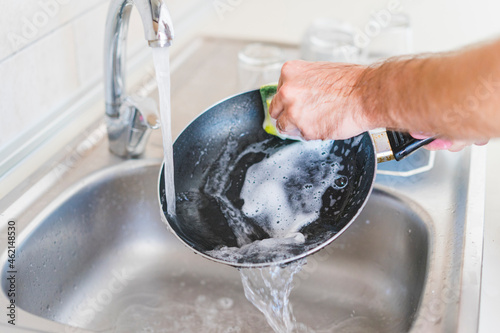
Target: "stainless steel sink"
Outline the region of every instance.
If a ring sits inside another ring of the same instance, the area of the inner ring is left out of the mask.
[[[48,185],[33,187],[30,193],[13,200],[11,211],[17,227],[16,283],[17,327],[20,331],[63,332],[113,331],[120,332],[271,332],[263,316],[245,299],[238,270],[199,257],[182,245],[162,224],[156,195],[161,153],[161,136],[154,133],[144,159],[125,161],[109,155],[105,138],[73,164],[70,170]],[[291,298],[297,320],[319,332],[471,332],[477,331],[482,255],[482,209],[481,192],[484,188],[484,157],[479,149],[468,149],[458,154],[439,152],[430,171],[403,178],[380,174],[366,208],[355,222],[339,239],[312,257],[297,276]],[[234,92],[236,83],[228,79],[222,87],[215,87],[211,78],[222,70],[216,65],[229,66],[235,65],[236,53],[244,42],[201,39],[189,53],[178,57],[184,61],[172,75],[173,110],[183,110],[182,114],[174,114],[174,134],[179,133],[189,120],[211,103]],[[8,260],[6,251],[1,258],[3,292],[0,296],[0,306],[8,305]],[[0,230],[2,252],[6,249],[7,229]],[[236,78],[235,67],[227,68],[228,77]],[[14,328],[0,320],[0,331]]]
[[[35,315],[65,324],[96,331],[117,329],[127,331],[131,324],[136,330],[161,322],[154,328],[176,333],[181,327],[208,320],[218,325],[216,332],[239,326],[241,332],[270,331],[264,319],[244,297],[239,275],[236,269],[212,262],[194,254],[169,233],[161,221],[156,194],[156,187],[159,165],[157,160],[125,162],[92,175],[64,193],[40,214],[33,223],[35,227],[18,247],[19,286],[17,302],[20,308]],[[340,240],[316,256],[309,258],[310,264],[298,277],[299,284],[292,297],[298,319],[316,330],[340,325],[362,327],[374,332],[407,332],[411,326],[422,298],[427,268],[429,244],[428,226],[431,222],[422,210],[407,201],[377,189],[359,218]],[[149,315],[130,320],[130,316],[142,312]],[[151,324],[151,311],[157,316]]]

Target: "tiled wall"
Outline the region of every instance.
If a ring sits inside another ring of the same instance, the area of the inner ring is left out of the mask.
[[[95,84],[102,75],[104,29],[109,0],[22,0],[22,1],[3,1],[0,16],[0,149],[22,132],[35,126],[42,118],[51,117],[64,102]],[[147,45],[143,37],[142,25],[134,8],[131,18],[127,48],[129,55]],[[197,0],[167,0],[174,22],[181,20],[186,11]]]

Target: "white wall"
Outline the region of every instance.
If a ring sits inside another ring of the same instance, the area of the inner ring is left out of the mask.
[[[103,55],[104,29],[109,0],[17,0],[2,2],[0,15],[0,148],[20,134],[34,126],[42,119],[53,116],[65,102],[94,85],[100,80],[103,72]],[[148,47],[143,35],[142,24],[134,8],[131,18],[127,48],[128,54],[132,56],[139,48]],[[167,0],[174,22],[180,21],[196,0]]]
[[[4,2],[0,14],[0,97],[2,118],[0,122],[0,145],[4,144],[24,130],[32,126],[55,110],[62,103],[88,84],[91,79],[101,68],[104,24],[107,1],[103,0],[80,1],[76,0],[22,0]]]
[[[293,43],[299,43],[302,36],[308,24],[315,18],[322,17],[333,18],[349,21],[359,29],[364,29],[372,12],[389,7],[391,2],[399,3],[403,11],[410,15],[413,26],[415,51],[420,52],[438,51],[451,49],[486,38],[500,37],[500,1],[494,0],[348,0],[213,0],[219,18],[203,30],[208,34],[233,38],[260,39]]]

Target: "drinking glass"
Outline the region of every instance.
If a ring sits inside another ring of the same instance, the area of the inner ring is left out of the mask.
[[[369,63],[371,62],[390,57],[402,55],[411,53],[413,50],[413,38],[411,24],[409,16],[404,13],[391,14],[386,21],[381,20],[375,13],[372,16],[369,23],[365,26],[364,30],[365,37],[367,37],[369,41],[364,52]]]
[[[301,44],[301,55],[302,59],[310,61],[326,61],[351,63],[359,61],[360,49],[354,44],[354,30],[351,25],[345,22],[333,19],[320,18],[313,21],[306,31]]]
[[[261,43],[252,43],[245,46],[238,54],[238,70],[240,89],[245,90],[256,89],[263,85],[270,83],[274,83],[278,81],[283,63],[285,62],[285,54],[283,49],[276,45]]]

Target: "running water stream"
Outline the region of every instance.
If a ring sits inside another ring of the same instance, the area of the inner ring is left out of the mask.
[[[164,167],[165,191],[167,206],[167,211],[169,215],[176,215],[176,200],[174,180],[173,146],[171,124],[170,82],[169,47],[159,47],[157,48],[152,48],[153,52],[153,57],[156,73],[158,87],[160,108],[160,118],[163,142],[164,156]]]
[[[276,333],[287,333],[312,332],[303,324],[297,322],[293,312],[289,297],[293,287],[293,281],[295,274],[299,272],[306,262],[306,258],[283,266],[274,265],[269,267],[255,268],[245,268],[239,269],[246,298],[258,309],[264,314],[268,323]]]

